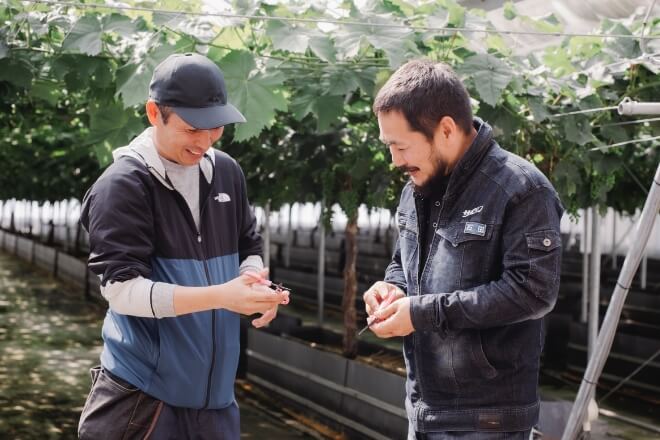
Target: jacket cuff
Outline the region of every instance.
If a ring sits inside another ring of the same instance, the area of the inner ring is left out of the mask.
[[[439,330],[444,320],[441,316],[437,295],[417,295],[410,297],[410,306],[411,320],[415,331],[435,331]]]

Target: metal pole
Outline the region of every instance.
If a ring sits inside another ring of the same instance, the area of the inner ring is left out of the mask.
[[[641,264],[641,289],[645,290],[647,286],[647,269],[648,257],[647,252],[644,252],[644,253]]]
[[[631,242],[605,316],[602,327],[597,339],[594,352],[589,361],[566,427],[562,436],[562,440],[573,440],[577,438],[587,407],[610,351],[627,294],[654,225],[660,206],[660,162],[656,171],[655,177],[636,228],[636,236]]]
[[[270,200],[265,204],[264,211],[264,241],[263,258],[265,267],[270,267],[270,254],[271,240],[270,217]]]
[[[584,208],[583,230],[582,239],[583,246],[582,267],[582,293],[581,316],[581,323],[587,323],[588,317],[589,278],[589,231],[590,225],[589,218],[590,208]]]
[[[292,220],[293,204],[289,204],[288,211],[288,217],[286,234],[285,238],[284,261],[284,266],[288,268],[290,265],[290,258],[292,242]]]
[[[616,243],[616,229],[617,217],[618,213],[612,208],[612,233],[611,256],[611,268],[616,270],[617,266]]]
[[[325,199],[322,199],[320,206],[319,222],[318,261],[317,286],[318,309],[317,307],[318,315],[318,326],[322,328],[324,319],[324,292],[325,270],[325,226],[324,217]]]
[[[591,239],[591,256],[589,282],[590,280],[588,336],[588,359],[593,354],[596,341],[598,335],[599,323],[600,289],[601,254],[600,231],[600,215],[598,211],[598,207],[594,206],[591,211],[592,220]]]

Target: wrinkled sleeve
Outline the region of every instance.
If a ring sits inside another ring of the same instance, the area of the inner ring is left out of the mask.
[[[245,178],[243,173],[239,166],[240,192],[240,196],[241,200],[239,208],[240,212],[239,235],[238,246],[239,244],[239,260],[242,264],[249,256],[261,256],[263,252],[263,246],[262,239],[257,230],[257,225],[256,218],[251,208],[247,195],[247,187]]]
[[[146,185],[134,173],[112,173],[99,179],[85,196],[81,218],[81,223],[89,233],[90,253],[88,264],[93,273],[100,277],[102,286],[110,282],[121,282],[130,280],[140,276],[149,280],[152,273],[151,260],[154,250],[154,235],[152,206]]]

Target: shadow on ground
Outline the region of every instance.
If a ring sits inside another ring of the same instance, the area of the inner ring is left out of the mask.
[[[23,439],[76,438],[77,419],[90,387],[89,368],[98,362],[101,349],[100,331],[104,310],[103,305],[85,300],[81,291],[70,289],[16,259],[0,253],[0,438]]]
[[[90,386],[89,368],[98,364],[101,351],[101,328],[107,305],[98,300],[85,300],[83,292],[78,289],[68,287],[16,258],[0,252],[0,439],[24,440],[31,439],[77,439],[77,423]],[[242,415],[242,438],[265,438],[281,440],[320,438],[316,433],[294,428],[290,417],[269,410],[239,389],[238,397]]]

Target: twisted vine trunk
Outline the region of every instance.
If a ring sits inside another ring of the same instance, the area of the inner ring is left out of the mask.
[[[342,303],[342,307],[344,318],[343,353],[346,358],[355,358],[357,355],[357,334],[356,311],[355,303],[357,291],[356,261],[357,257],[357,223],[358,215],[357,211],[348,220],[345,230],[345,249],[346,259],[343,272],[344,288]]]

